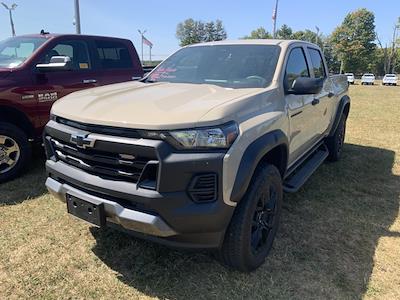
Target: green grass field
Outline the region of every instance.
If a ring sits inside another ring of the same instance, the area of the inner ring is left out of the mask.
[[[400,87],[364,86],[357,85],[350,88],[352,103],[343,158],[339,163],[325,163],[297,194],[286,195],[281,225],[272,251],[265,264],[253,274],[243,274],[227,270],[206,253],[179,251],[139,240],[111,229],[99,230],[67,215],[65,205],[52,198],[44,188],[44,158],[37,154],[27,174],[19,179],[0,186],[0,299],[29,298],[141,299],[161,298],[166,299],[268,299],[357,299],[361,298],[400,299],[400,220],[399,211],[400,189]]]

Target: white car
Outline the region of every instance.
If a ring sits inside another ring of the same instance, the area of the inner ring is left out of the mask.
[[[375,79],[375,75],[370,73],[367,73],[363,75],[361,79],[361,84],[364,85],[374,85]]]
[[[386,74],[383,79],[382,81],[382,85],[392,85],[396,86],[398,81],[398,79],[397,75],[393,74]]]
[[[347,75],[347,80],[349,84],[354,84],[355,82],[355,77],[353,73],[345,73],[346,77]]]

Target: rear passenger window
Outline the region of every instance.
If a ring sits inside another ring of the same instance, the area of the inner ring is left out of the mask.
[[[133,66],[129,50],[123,43],[111,41],[96,41],[96,46],[99,59],[101,65],[103,69],[121,69],[132,68]]]
[[[294,81],[299,77],[310,77],[310,75],[309,71],[304,52],[302,48],[295,48],[290,52],[286,68],[285,77],[285,85],[288,89],[292,88],[293,84]]]
[[[323,60],[321,54],[319,50],[308,48],[311,59],[313,69],[315,77],[316,78],[325,78],[326,76]]]

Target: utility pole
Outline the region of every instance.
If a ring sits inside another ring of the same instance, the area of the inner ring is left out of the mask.
[[[144,45],[143,39],[144,41],[144,34],[148,31],[146,30],[143,31],[139,30],[138,31],[141,36],[141,56],[142,64],[144,63],[143,48],[143,43]]]
[[[15,5],[15,3],[10,6],[12,7],[10,7],[4,3],[2,1],[1,3],[4,7],[6,9],[9,11],[10,24],[11,26],[12,36],[15,36],[16,35],[12,16],[12,11],[16,9],[17,5],[16,3]]]
[[[316,30],[316,39],[315,43],[318,44],[319,39],[319,35],[320,29],[318,26],[315,26]]]
[[[79,0],[75,0],[74,2],[75,10],[75,14],[74,23],[76,30],[76,34],[81,34],[80,14],[79,4]]]
[[[273,22],[273,37],[275,40],[276,36],[276,24],[278,12],[278,4],[279,0],[274,0],[276,1],[275,4],[275,9],[274,9],[272,18]]]

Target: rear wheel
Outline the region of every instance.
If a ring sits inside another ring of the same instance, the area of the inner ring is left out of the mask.
[[[7,181],[14,178],[18,176],[27,163],[31,155],[31,148],[27,137],[25,133],[13,124],[0,122],[0,183]]]
[[[332,136],[328,138],[326,144],[328,148],[329,152],[328,160],[333,162],[339,160],[342,153],[345,138],[346,126],[346,121],[347,117],[344,113],[340,120],[335,132]]]
[[[277,168],[273,165],[265,164],[258,167],[252,179],[247,192],[236,208],[230,224],[226,233],[224,242],[220,252],[220,257],[225,265],[237,270],[245,272],[249,272],[254,270],[262,264],[270,251],[277,231],[282,207],[282,202],[283,192],[281,176]]]

